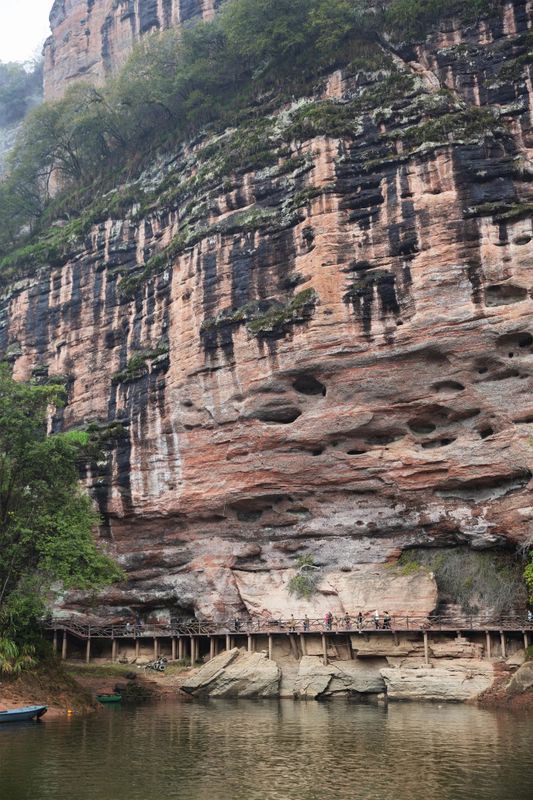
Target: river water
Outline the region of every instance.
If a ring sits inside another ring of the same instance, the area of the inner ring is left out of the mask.
[[[338,701],[326,703],[282,701],[218,701],[170,702],[103,709],[99,714],[29,723],[0,725],[0,800],[164,800],[170,798],[188,800],[428,800],[533,800],[533,723],[527,715],[487,711],[460,705],[391,704],[388,708]]]

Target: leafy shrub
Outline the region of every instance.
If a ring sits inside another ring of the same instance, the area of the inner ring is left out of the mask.
[[[32,645],[26,644],[20,646],[10,638],[4,637],[0,639],[0,674],[17,676],[23,671],[36,665],[35,653],[35,649]]]
[[[415,567],[429,569],[434,573],[441,601],[460,605],[465,613],[477,614],[480,609],[489,610],[496,614],[504,614],[512,612],[517,606],[523,606],[526,599],[526,595],[522,578],[520,560],[511,554],[499,551],[475,551],[460,547],[435,550],[419,548],[407,550],[399,558],[399,568],[407,567],[410,571]]]
[[[297,557],[296,561],[298,568],[298,573],[291,578],[288,585],[289,594],[294,595],[299,598],[310,599],[316,590],[319,576],[318,569],[315,565],[312,555],[309,554]]]
[[[385,26],[393,35],[395,39],[421,37],[434,28],[444,19],[454,17],[465,22],[473,22],[481,15],[494,13],[502,7],[503,0],[448,0],[392,0],[385,13]]]
[[[530,555],[530,560],[524,570],[524,579],[529,591],[529,598],[532,603],[533,601],[533,549]]]

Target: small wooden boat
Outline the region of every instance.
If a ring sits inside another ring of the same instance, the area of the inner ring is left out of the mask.
[[[118,703],[122,701],[122,696],[117,693],[103,693],[96,696],[97,701],[103,704]]]
[[[0,723],[21,721],[36,720],[43,716],[47,711],[47,706],[43,705],[35,706],[23,707],[10,710],[0,710]]]

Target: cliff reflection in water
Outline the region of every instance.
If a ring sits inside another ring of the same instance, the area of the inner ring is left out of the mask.
[[[49,720],[39,725],[3,726],[0,732],[0,796],[6,800],[142,800],[157,798],[186,798],[190,800],[363,800],[430,800],[530,800],[533,728],[527,717],[490,712],[465,706],[391,705],[388,709],[340,701],[323,704],[308,702],[213,701],[205,703],[171,703],[103,710],[99,715],[71,720]]]

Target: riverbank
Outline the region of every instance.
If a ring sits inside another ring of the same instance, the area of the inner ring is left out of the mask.
[[[60,663],[53,660],[47,660],[31,670],[27,670],[16,677],[7,676],[3,675],[0,681],[0,709],[10,709],[22,706],[44,704],[48,706],[47,717],[54,717],[63,716],[69,713],[87,713],[96,710],[96,705],[90,691],[72,676]]]
[[[139,668],[134,664],[116,664],[103,662],[98,664],[85,664],[72,661],[65,664],[65,670],[71,678],[77,682],[94,700],[99,693],[111,693],[118,690],[126,700],[147,699],[159,700],[169,697],[176,697],[186,700],[191,698],[181,691],[181,686],[196,670],[178,662],[169,664],[164,672],[147,671]]]

